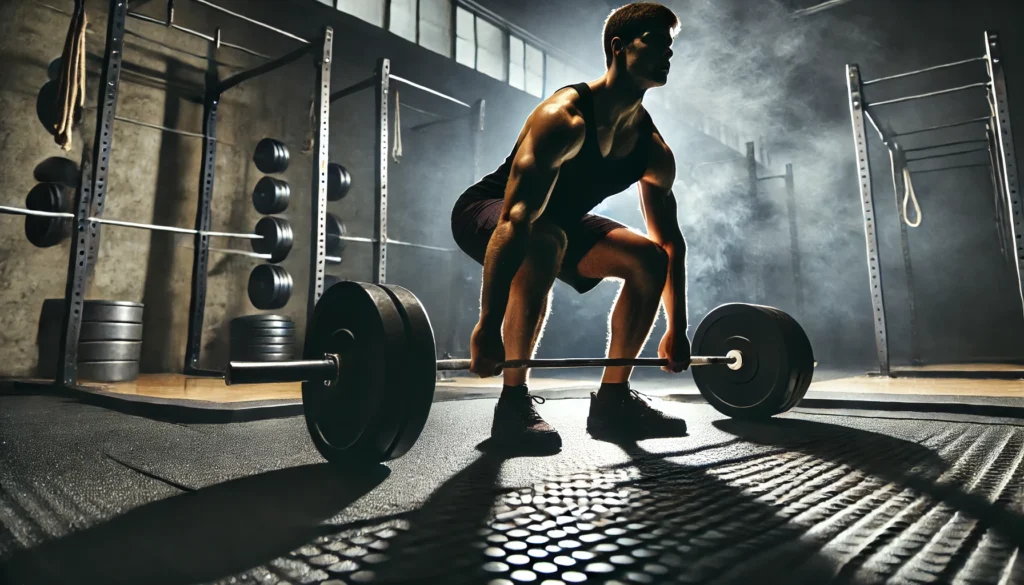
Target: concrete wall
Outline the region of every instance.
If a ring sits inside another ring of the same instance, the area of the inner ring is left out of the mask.
[[[251,162],[252,149],[263,136],[278,137],[291,147],[292,164],[284,176],[292,185],[292,203],[284,214],[296,233],[294,252],[282,263],[296,281],[292,299],[281,311],[303,325],[308,278],[310,155],[300,152],[308,131],[308,109],[315,69],[309,58],[230,90],[220,102],[213,230],[249,232],[260,217],[251,206],[250,193],[261,174]],[[370,76],[379,55],[392,58],[392,72],[470,102],[484,97],[499,114],[489,121],[488,135],[497,137],[485,152],[484,170],[495,168],[522,120],[538,100],[312,0],[295,0],[293,9],[282,13],[278,1],[226,2],[221,4],[313,40],[325,22],[335,27],[333,86],[336,90]],[[49,62],[60,55],[70,16],[31,0],[14,0],[1,6],[0,64],[0,147],[8,159],[0,168],[3,204],[20,205],[34,183],[33,168],[47,157],[64,156],[78,162],[91,141],[96,110],[89,110],[74,136],[74,149],[63,154],[35,116],[35,101]],[[143,371],[180,371],[183,364],[192,262],[191,236],[103,227],[99,261],[87,297],[145,302]],[[105,217],[190,227],[194,224],[202,149],[201,140],[119,122],[115,123]],[[432,119],[405,108],[402,113],[404,157],[391,167],[390,236],[403,240],[451,247],[448,219],[451,203],[472,180],[466,121],[413,133],[411,126]],[[202,132],[202,94],[208,48],[206,41],[129,18],[117,115],[194,132]],[[7,216],[0,234],[0,344],[4,357],[0,375],[31,375],[36,361],[36,327],[43,298],[63,296],[69,243],[47,249],[35,249],[24,238],[21,218]],[[329,205],[347,224],[349,235],[372,236],[375,135],[372,90],[335,102],[331,118],[331,159],[349,167],[354,185],[345,200]],[[256,312],[245,295],[248,273],[260,261],[211,252],[202,366],[217,368],[227,359],[227,321],[236,316]],[[441,352],[456,338],[448,311],[449,288],[455,281],[447,270],[460,264],[439,253],[405,248],[391,250],[388,280],[410,287],[430,309]],[[177,6],[176,23],[208,33],[221,25],[224,39],[275,56],[297,47],[297,43],[190,3]],[[89,1],[87,108],[94,105],[105,31],[107,1]],[[341,265],[327,271],[349,279],[371,279],[370,245],[349,242]],[[465,114],[460,107],[395,84],[401,102],[446,116]],[[261,60],[224,47],[215,53],[220,78],[259,64]],[[244,241],[214,239],[215,246],[248,248]],[[140,11],[161,18],[159,3],[150,3]]]

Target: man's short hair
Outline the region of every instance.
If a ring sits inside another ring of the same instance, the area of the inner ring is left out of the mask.
[[[635,2],[619,7],[611,12],[605,22],[603,30],[603,42],[606,61],[606,66],[610,66],[613,59],[611,44],[612,38],[619,37],[626,43],[631,42],[653,27],[667,27],[673,37],[679,32],[679,20],[672,10],[665,6],[651,2]]]

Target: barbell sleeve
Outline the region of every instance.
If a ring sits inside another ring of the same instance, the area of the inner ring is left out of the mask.
[[[314,360],[302,360],[272,363],[262,362],[230,362],[225,373],[225,381],[226,385],[290,382],[321,381],[332,381],[337,380],[339,373],[339,362],[337,356],[327,355],[324,359]]]

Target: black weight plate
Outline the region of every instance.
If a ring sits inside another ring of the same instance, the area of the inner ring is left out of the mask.
[[[48,64],[47,71],[47,76],[50,81],[58,80],[60,75],[61,69],[61,57],[57,57]]]
[[[283,218],[275,217],[264,217],[257,222],[253,233],[262,237],[259,239],[251,239],[250,244],[253,251],[257,253],[271,255],[269,262],[276,263],[283,261],[291,251],[293,240],[293,233],[290,223]]]
[[[231,327],[260,327],[264,326],[277,327],[294,327],[294,322],[292,318],[287,316],[272,314],[254,314],[233,318],[231,321]]]
[[[231,361],[255,362],[276,361],[288,361],[297,359],[297,353],[294,351],[286,352],[262,353],[231,353]]]
[[[77,163],[70,159],[65,157],[56,156],[46,158],[37,165],[32,173],[36,181],[44,183],[55,183],[71,189],[76,189],[80,181],[80,170]]]
[[[137,379],[139,374],[139,361],[110,361],[78,362],[77,367],[78,379],[102,382],[118,382],[131,381]]]
[[[87,341],[142,341],[143,324],[137,323],[86,322],[85,322],[81,324],[80,336],[79,338],[80,342]]]
[[[394,411],[398,413],[399,429],[394,442],[386,455],[388,459],[395,459],[405,454],[417,441],[427,420],[433,400],[436,381],[436,348],[434,335],[427,313],[416,296],[405,288],[395,285],[377,285],[389,293],[405,324],[408,349],[402,371],[404,379],[399,390],[405,394],[393,404]]]
[[[87,300],[83,303],[82,322],[106,322],[143,323],[144,304],[126,301],[91,300]],[[64,298],[55,298],[44,300],[42,312],[47,315],[54,314],[61,318],[64,308]]]
[[[288,345],[297,343],[297,338],[294,334],[287,336],[260,336],[256,337],[245,335],[232,336],[230,340],[232,347],[261,347],[271,345]]]
[[[58,245],[71,234],[71,222],[63,218],[31,216],[26,215],[24,224],[26,237],[33,245],[43,248]],[[61,186],[55,183],[39,183],[31,189],[26,198],[25,208],[32,210],[54,212],[66,211],[68,201]]]
[[[335,163],[329,163],[327,175],[328,177],[328,187],[327,196],[329,201],[338,201],[344,198],[348,194],[351,184],[351,177],[347,169],[342,165]]]
[[[287,210],[290,200],[290,186],[286,181],[264,175],[257,183],[252,194],[252,199],[254,207],[260,214],[267,215],[279,214]]]
[[[294,328],[262,328],[258,329],[252,329],[248,331],[232,331],[229,337],[233,340],[276,340],[281,339],[291,341],[296,341],[296,333]]]
[[[36,107],[37,111],[37,117],[47,132],[52,135],[56,135],[56,125],[60,116],[57,104],[59,91],[59,82],[56,78],[44,84],[37,95]]]
[[[288,168],[289,160],[289,156],[288,149],[283,144],[276,140],[271,138],[265,138],[259,141],[254,151],[253,160],[258,169],[262,172],[268,174],[272,174],[284,172]]]
[[[238,344],[231,344],[231,351],[234,352],[251,354],[266,353],[293,353],[296,347],[295,343],[258,345]]]
[[[345,240],[340,238],[345,236],[347,231],[345,225],[338,216],[332,213],[326,213],[326,232],[327,236],[326,247],[326,252],[328,256],[341,256],[345,246]]]
[[[292,281],[290,276],[282,267],[269,264],[264,264],[255,267],[252,271],[248,283],[248,295],[250,300],[255,307],[262,310],[272,310],[281,308],[286,305],[290,297],[292,286]]]
[[[792,364],[792,352],[786,345],[787,340],[786,329],[773,314],[757,306],[735,303],[720,306],[713,310],[702,320],[694,334],[692,354],[700,356],[725,356],[730,350],[737,349],[743,353],[743,366],[737,371],[724,366],[703,366],[692,368],[693,377],[701,393],[709,403],[722,413],[734,418],[763,419],[779,413],[792,396],[796,385]]]
[[[392,423],[388,411],[394,408],[405,376],[401,373],[406,366],[405,325],[390,296],[375,285],[345,280],[325,291],[315,308],[306,333],[304,359],[323,359],[325,354],[341,355],[341,371],[337,384],[327,385],[322,381],[303,382],[303,399],[306,422],[314,444],[323,457],[332,463],[378,462],[386,460],[398,430]]]
[[[803,399],[812,381],[814,372],[814,363],[813,350],[806,333],[796,320],[781,310],[769,307],[764,307],[773,313],[779,321],[786,329],[786,345],[791,351],[791,362],[795,376],[794,390],[788,401],[784,404],[780,413],[792,409]]]
[[[88,341],[79,343],[78,354],[78,360],[82,362],[103,361],[137,361],[141,358],[142,341]]]

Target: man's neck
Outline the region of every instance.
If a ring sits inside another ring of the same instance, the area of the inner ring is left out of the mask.
[[[594,104],[599,117],[609,121],[613,127],[629,123],[639,113],[646,90],[637,86],[628,76],[619,74],[616,68],[612,67],[606,71],[603,76],[589,84],[594,93]]]

